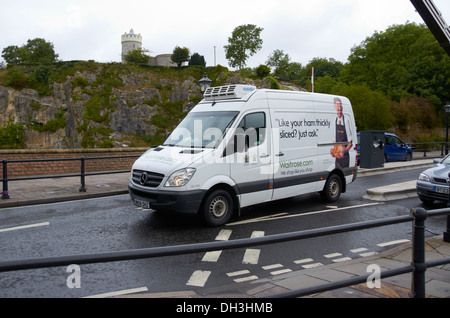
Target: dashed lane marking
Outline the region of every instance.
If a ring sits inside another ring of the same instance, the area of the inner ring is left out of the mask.
[[[274,276],[287,273],[290,272],[292,272],[292,270],[287,268],[288,269],[283,269],[275,271],[270,272],[270,274]]]
[[[222,252],[221,250],[217,251],[213,251],[207,252],[205,253],[203,258],[202,261],[209,262],[217,262]],[[227,241],[231,235],[232,231],[233,230],[221,230],[215,239],[215,240],[220,241]]]
[[[245,264],[258,264],[260,253],[260,249],[246,249],[242,263]]]
[[[251,272],[247,270],[242,270],[240,271],[239,271],[227,273],[227,276],[231,277],[236,276],[238,276],[248,274]]]
[[[309,258],[304,258],[306,259],[295,260],[294,263],[296,264],[300,264],[313,262],[313,259]]]
[[[272,264],[274,265],[269,265],[263,266],[261,267],[265,270],[269,270],[279,268],[284,266],[281,264]]]
[[[343,258],[332,259],[333,262],[338,263],[348,261],[353,259],[349,257],[341,257]]]
[[[237,283],[241,283],[244,282],[258,279],[259,278],[255,275],[252,275],[248,276],[236,278],[232,279]],[[243,270],[239,271],[228,273],[227,274],[228,277],[233,277],[245,275],[250,274],[250,271],[246,270]]]
[[[204,287],[205,284],[209,277],[211,273],[211,271],[207,271],[197,270],[191,276],[186,285],[200,287]]]
[[[245,264],[258,264],[259,260],[260,253],[260,249],[246,249],[242,263]],[[253,231],[251,235],[251,238],[263,237],[265,232],[263,231]]]
[[[327,259],[334,258],[339,256],[343,256],[342,255],[341,253],[333,253],[331,254],[327,254],[323,256],[327,258],[329,258]]]

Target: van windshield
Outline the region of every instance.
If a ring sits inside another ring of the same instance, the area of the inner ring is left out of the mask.
[[[197,148],[215,148],[225,135],[227,128],[229,128],[237,116],[239,112],[233,111],[219,111],[215,112],[197,112],[189,113],[175,129],[166,140],[163,145],[166,146],[173,146]]]

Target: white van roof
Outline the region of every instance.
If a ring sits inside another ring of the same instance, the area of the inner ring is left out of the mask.
[[[256,91],[256,87],[251,85],[245,85],[238,84],[234,85],[229,85],[225,86],[211,87],[206,90],[204,94],[204,99],[207,101],[212,101],[228,99],[241,99],[250,93]]]

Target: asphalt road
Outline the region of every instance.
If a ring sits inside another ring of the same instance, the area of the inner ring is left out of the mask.
[[[363,199],[366,189],[415,179],[422,169],[358,178],[338,202],[330,205],[324,204],[316,194],[302,196],[243,209],[243,217],[233,219],[225,226],[218,228],[206,228],[198,219],[163,214],[137,208],[131,202],[127,194],[105,198],[18,208],[2,209],[0,216],[1,231],[0,257],[2,261],[44,257],[82,254],[227,240],[269,235],[408,214],[411,208],[422,205],[418,198],[381,202]],[[249,248],[129,261],[81,265],[78,272],[70,268],[60,267],[0,273],[0,297],[87,297],[113,292],[126,292],[139,290],[157,292],[188,290],[197,290],[267,277],[312,266],[322,266],[330,263],[358,257],[365,253],[375,253],[411,238],[411,225],[407,223],[317,238]],[[445,226],[445,218],[433,218],[428,221],[427,228],[430,234],[441,234]],[[79,282],[79,288],[75,288],[73,282]]]

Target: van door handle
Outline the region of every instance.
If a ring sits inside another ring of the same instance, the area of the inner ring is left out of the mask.
[[[260,158],[265,158],[271,156],[267,154],[265,154],[264,153],[260,155]]]
[[[284,156],[284,153],[280,152],[277,154],[276,155],[277,157]]]

